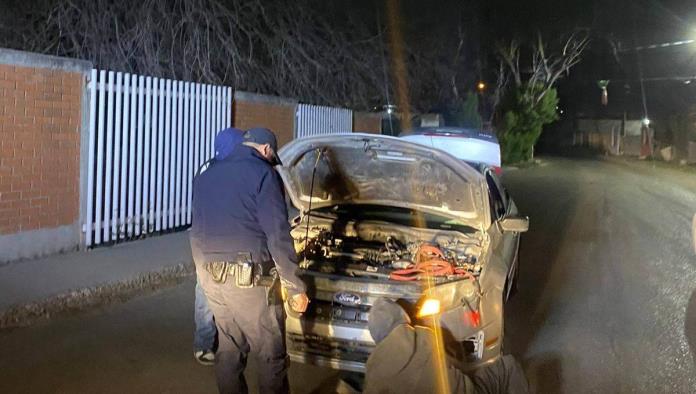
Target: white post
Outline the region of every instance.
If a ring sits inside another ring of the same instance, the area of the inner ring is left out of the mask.
[[[213,140],[212,136],[214,132],[213,125],[213,89],[212,85],[207,85],[206,94],[207,97],[206,106],[207,140],[206,153],[204,161],[206,161],[213,157]]]
[[[103,193],[104,161],[104,150],[105,130],[104,117],[106,109],[105,92],[106,94],[106,83],[107,75],[105,70],[100,71],[99,88],[99,108],[97,142],[97,167],[96,184],[95,213],[95,245],[101,244],[103,224],[102,220],[103,216]]]
[[[121,145],[122,123],[122,104],[123,82],[123,75],[119,71],[116,75],[116,83],[115,88],[116,102],[114,115],[115,117],[115,125],[114,129],[115,139],[114,146],[113,189],[111,198],[112,200],[111,227],[111,239],[115,241],[118,240],[118,235],[119,203],[118,199],[120,195]]]
[[[105,218],[104,225],[104,240],[108,243],[111,239],[110,227],[111,221],[111,204],[112,182],[113,147],[113,126],[114,72],[108,72],[108,79],[107,125],[106,144],[106,170],[105,177],[104,206],[104,214]]]
[[[203,98],[204,90],[201,84],[197,84],[196,89],[196,116],[198,120],[198,126],[196,131],[198,144],[197,154],[197,158],[195,162],[195,166],[194,171],[197,172],[201,165],[204,160],[205,154],[204,148],[205,140],[204,136],[205,134],[204,130],[205,124],[204,122],[205,118],[204,114],[202,113],[205,109]]]
[[[150,219],[150,232],[159,230],[162,225],[162,216],[160,215],[162,191],[162,146],[164,142],[160,125],[164,123],[164,79],[157,79],[154,81],[157,86],[156,96],[153,97],[152,126],[152,168],[150,168],[150,195],[152,198],[150,209],[152,209],[152,215]],[[157,98],[157,102],[153,101]]]
[[[158,189],[161,193],[158,203],[160,208],[158,216],[160,219],[160,225],[157,229],[158,231],[167,229],[168,219],[167,211],[168,205],[169,183],[169,158],[171,123],[171,80],[166,80],[166,86],[164,92],[164,112],[163,145],[161,166],[162,171],[158,171]],[[163,116],[161,111],[160,116]],[[159,128],[162,129],[162,124]]]
[[[189,172],[190,177],[189,186],[188,206],[187,219],[187,223],[191,224],[191,214],[192,194],[193,180],[198,168],[200,145],[200,106],[198,98],[199,90],[199,85],[194,83],[191,87],[191,121],[192,123],[190,132],[191,134],[191,149],[190,156],[192,157],[191,166]]]
[[[128,175],[128,160],[131,140],[130,137],[130,114],[131,110],[129,97],[130,99],[132,94],[130,84],[131,78],[131,74],[125,74],[124,78],[123,95],[123,129],[121,157],[121,167],[120,206],[119,211],[120,215],[119,220],[119,238],[126,238],[126,218],[128,187],[128,179],[133,176]]]
[[[88,165],[87,188],[87,205],[85,221],[85,245],[88,247],[92,245],[93,239],[93,235],[94,191],[94,168],[93,164],[95,159],[95,153],[96,125],[95,118],[96,114],[97,76],[97,69],[92,69],[89,87],[90,97],[90,109],[88,153]]]
[[[171,213],[173,196],[173,179],[174,175],[172,165],[174,158],[172,150],[174,141],[174,129],[175,125],[173,119],[173,114],[175,103],[174,90],[172,80],[167,80],[167,113],[165,122],[166,126],[165,131],[165,159],[164,163],[165,167],[164,172],[165,176],[163,180],[165,192],[163,196],[163,230],[172,228],[171,221],[172,217]]]
[[[179,227],[181,224],[181,206],[182,208],[181,198],[182,184],[181,186],[182,176],[182,136],[183,94],[183,82],[178,82],[176,90],[177,94],[177,116],[176,153],[176,157],[175,166],[176,170],[175,189],[176,187],[174,205],[172,212],[174,216],[174,223],[175,227]]]
[[[138,236],[141,232],[141,222],[142,218],[141,213],[142,199],[142,185],[143,151],[144,127],[144,118],[145,80],[144,76],[139,76],[138,87],[138,104],[137,127],[137,136],[136,156],[137,154],[135,165],[136,172],[135,179],[135,198],[134,202],[135,208],[134,235]]]
[[[184,85],[184,109],[183,132],[182,173],[182,198],[181,225],[188,225],[187,217],[188,213],[189,189],[191,157],[191,133],[189,112],[191,107],[190,105],[191,97],[190,93],[191,83],[187,81]]]
[[[152,192],[154,188],[152,185],[154,177],[152,177],[152,168],[154,168],[155,156],[153,153],[155,148],[152,143],[153,127],[155,120],[154,113],[156,106],[154,101],[155,95],[155,88],[157,84],[157,78],[153,86],[152,77],[147,77],[145,88],[145,133],[143,137],[145,141],[145,147],[143,151],[144,156],[143,165],[143,234],[149,233],[152,220],[153,220],[152,205],[153,201]]]
[[[217,86],[216,89],[217,94],[216,95],[216,103],[215,101],[216,109],[215,111],[216,115],[216,126],[213,133],[213,141],[217,135],[223,127],[222,116],[222,95],[223,89],[221,86]],[[215,154],[215,149],[213,143],[213,157]]]

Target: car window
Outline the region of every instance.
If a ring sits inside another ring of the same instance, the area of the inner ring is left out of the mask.
[[[496,185],[500,195],[503,202],[504,207],[506,208],[506,212],[507,212],[507,208],[509,204],[509,195],[506,189],[503,185],[501,180],[497,174],[492,169],[489,173],[489,175],[492,179],[495,185]]]
[[[506,206],[500,190],[497,183],[490,172],[486,172],[486,179],[489,191],[489,197],[491,212],[491,216],[493,221],[498,220],[504,216],[506,212]]]

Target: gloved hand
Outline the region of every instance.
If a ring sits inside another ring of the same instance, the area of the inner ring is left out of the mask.
[[[306,310],[309,303],[309,300],[306,293],[299,293],[294,295],[288,299],[289,305],[292,310],[298,313],[304,313]]]

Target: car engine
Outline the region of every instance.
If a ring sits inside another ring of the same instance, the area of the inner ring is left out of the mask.
[[[338,235],[328,230],[319,230],[317,234],[306,241],[306,248],[302,241],[302,249],[299,254],[302,268],[324,273],[344,276],[403,281],[417,280],[427,276],[442,280],[454,279],[461,276],[479,276],[481,269],[478,259],[478,249],[457,241],[452,241],[440,243],[419,241],[405,241],[389,234],[383,239],[364,239],[357,236]]]

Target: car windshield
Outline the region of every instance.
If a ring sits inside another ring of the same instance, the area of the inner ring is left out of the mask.
[[[311,211],[314,213],[335,215],[338,218],[347,218],[351,220],[362,221],[366,220],[383,221],[395,224],[400,225],[439,230],[456,231],[469,234],[477,231],[476,229],[458,221],[443,216],[406,208],[391,206],[375,205],[353,204],[342,204],[324,207]]]

